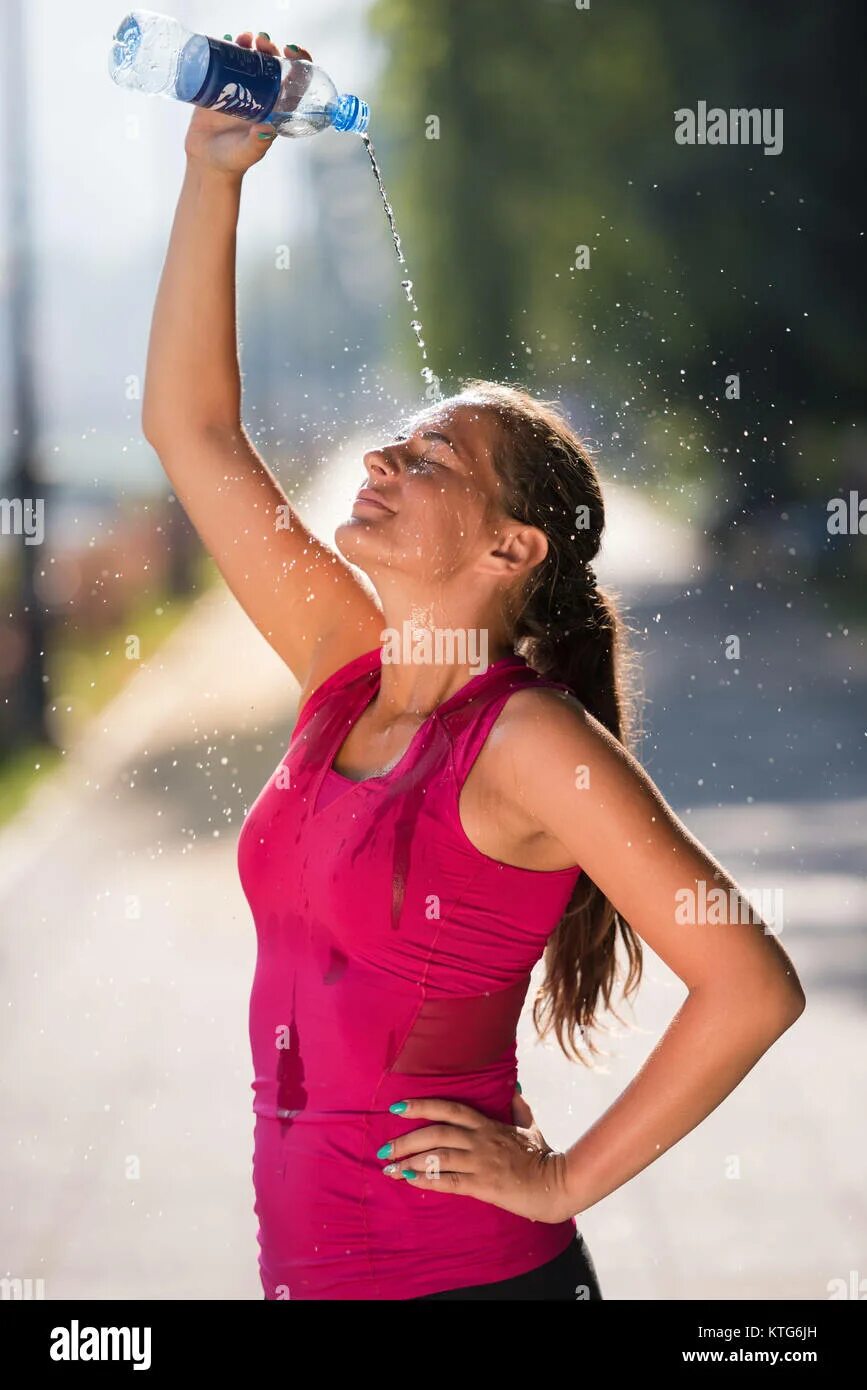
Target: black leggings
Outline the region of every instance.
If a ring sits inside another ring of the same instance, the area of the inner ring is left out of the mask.
[[[592,1258],[581,1234],[577,1232],[575,1238],[560,1255],[531,1271],[505,1280],[443,1291],[420,1296],[410,1301],[441,1300],[485,1300],[562,1301],[602,1300],[603,1297]]]

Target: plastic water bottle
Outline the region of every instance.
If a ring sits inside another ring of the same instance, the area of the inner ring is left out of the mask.
[[[172,17],[136,8],[123,17],[114,35],[109,58],[109,74],[119,86],[144,93],[163,96],[213,109],[254,123],[271,122],[278,134],[295,138],[314,134],[330,126],[337,131],[366,132],[370,113],[367,103],[352,94],[340,94],[327,74],[307,60],[284,58],[190,31]]]

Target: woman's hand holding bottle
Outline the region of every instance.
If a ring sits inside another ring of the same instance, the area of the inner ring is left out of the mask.
[[[185,140],[185,151],[188,159],[202,166],[239,177],[263,158],[276,137],[276,132],[269,122],[252,123],[207,107],[195,106]],[[313,60],[306,49],[285,45],[282,51],[265,34],[259,34],[254,38],[252,31],[244,31],[238,35],[235,41],[239,46],[256,49],[279,57]]]

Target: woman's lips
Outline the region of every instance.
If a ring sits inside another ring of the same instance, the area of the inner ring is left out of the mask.
[[[368,495],[359,495],[355,500],[354,506],[363,505],[374,507],[388,514],[394,514],[389,507],[379,500]]]

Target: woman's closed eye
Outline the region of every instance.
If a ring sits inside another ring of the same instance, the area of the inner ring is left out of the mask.
[[[407,461],[407,467],[411,468],[426,467],[431,468],[444,466],[442,460],[433,457],[429,455],[411,455]]]
[[[430,469],[439,467],[442,468],[446,467],[444,460],[428,455],[409,456],[406,466],[411,469],[417,469],[422,467]],[[393,443],[402,443],[407,442],[410,436],[405,434],[396,434],[393,439]]]

